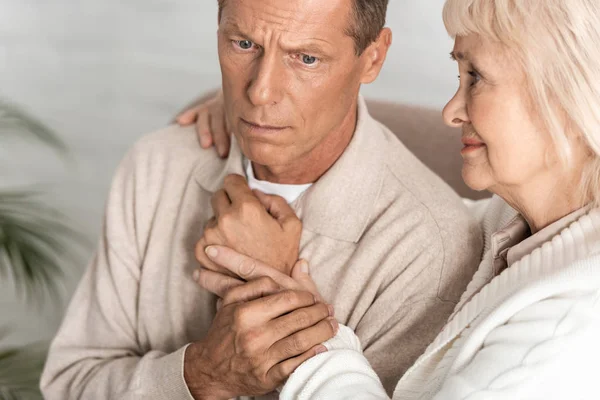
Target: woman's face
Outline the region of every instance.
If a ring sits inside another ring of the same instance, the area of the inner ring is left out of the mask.
[[[444,120],[448,125],[462,128],[462,141],[465,146],[461,152],[463,159],[462,177],[468,186],[476,190],[489,190],[495,193],[503,193],[513,187],[519,187],[532,183],[536,178],[548,173],[548,160],[556,160],[550,135],[543,131],[532,112],[522,68],[515,59],[510,57],[502,45],[481,40],[477,35],[457,37],[452,55],[458,63],[460,76],[460,85],[455,95],[446,106],[443,112]]]

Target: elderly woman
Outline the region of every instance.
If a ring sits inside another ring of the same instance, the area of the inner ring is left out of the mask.
[[[447,124],[462,129],[463,178],[470,188],[494,192],[494,199],[473,205],[473,213],[480,218],[485,234],[485,252],[479,269],[443,331],[399,382],[392,399],[600,399],[594,365],[600,357],[600,211],[596,208],[600,197],[600,12],[598,0],[447,0],[443,14],[447,30],[456,40],[451,56],[458,64],[461,85],[442,113]],[[362,353],[359,342],[350,330],[343,328],[327,345],[329,351],[304,362],[290,378],[281,391],[281,399],[389,398]],[[243,256],[221,246],[213,260],[233,270]],[[281,279],[276,272],[257,262],[255,272]],[[308,289],[316,290],[307,274],[293,273]]]

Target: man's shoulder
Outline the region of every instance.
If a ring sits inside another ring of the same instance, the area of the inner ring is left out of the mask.
[[[205,150],[201,148],[195,131],[195,126],[183,127],[176,125],[171,125],[145,135],[138,140],[133,146],[131,151],[135,156],[143,158],[154,158],[156,162],[173,163],[190,163],[194,164],[198,162],[215,162],[220,160],[213,148]]]
[[[399,140],[395,134],[386,127],[381,124],[381,133],[385,138],[386,144],[384,160],[385,168],[385,183],[382,191],[405,199],[405,204],[409,207],[426,211],[432,214],[433,219],[447,215],[449,210],[454,214],[464,216],[468,215],[468,211],[462,200],[451,187],[432,171],[422,162]]]
[[[409,235],[422,237],[422,243],[438,244],[447,250],[468,246],[475,252],[480,252],[481,242],[481,232],[476,219],[471,216],[468,209],[456,192],[426,166],[385,126],[380,125],[386,143],[384,159],[385,169],[383,184],[372,222],[372,226],[377,231],[377,226],[388,226],[393,222],[395,231],[405,232]]]
[[[145,176],[155,180],[161,177],[171,180],[184,180],[192,174],[195,169],[204,165],[222,164],[224,161],[218,157],[214,149],[201,149],[194,127],[181,127],[177,125],[171,125],[143,136],[134,144],[125,158],[123,168],[128,169],[139,177]]]

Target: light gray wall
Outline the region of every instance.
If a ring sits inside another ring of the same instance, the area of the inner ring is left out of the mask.
[[[216,86],[220,80],[216,49],[216,0],[0,0],[0,98],[10,99],[24,106],[59,132],[69,144],[77,162],[66,166],[42,151],[16,142],[0,142],[0,186],[38,182],[54,185],[52,200],[65,210],[74,223],[94,241],[98,234],[105,198],[115,166],[133,142],[143,134],[163,126],[184,104],[197,95]],[[364,88],[364,94],[368,96],[441,108],[457,84],[455,66],[447,59],[452,44],[445,33],[441,19],[442,0],[391,0],[388,23],[394,32],[394,45],[378,82]],[[17,329],[8,342],[25,342],[51,336],[60,319],[60,308],[45,307],[39,312],[32,311],[11,299],[14,295],[5,281],[0,287],[0,327],[10,324]],[[71,278],[66,284],[69,294],[84,265],[70,273]]]

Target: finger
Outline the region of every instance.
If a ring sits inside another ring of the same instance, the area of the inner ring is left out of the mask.
[[[176,121],[179,125],[184,126],[190,125],[194,123],[197,119],[198,114],[200,110],[205,106],[202,105],[197,105],[199,106],[195,106],[191,107],[184,111],[178,116],[177,115]]]
[[[319,344],[300,355],[283,361],[276,364],[268,371],[267,375],[272,382],[281,383],[284,381],[303,363],[311,358],[328,350],[323,344]]]
[[[206,255],[211,262],[229,271],[233,274],[247,281],[263,277],[269,277],[286,289],[302,289],[299,283],[290,277],[270,266],[239,253],[234,250],[224,246],[212,245],[206,248]]]
[[[252,191],[258,199],[268,212],[283,225],[285,223],[290,220],[297,220],[299,221],[293,209],[289,205],[284,198],[274,195],[269,195],[257,190]]]
[[[225,190],[224,189],[220,189],[212,196],[211,200],[211,204],[214,214],[216,218],[225,213],[231,206],[231,202]]]
[[[204,231],[207,232],[205,231],[213,229],[217,226],[217,222],[216,217],[211,217],[206,223],[204,227]],[[201,249],[204,250],[204,249],[205,248]]]
[[[246,302],[254,300],[277,293],[278,293],[284,289],[270,278],[262,278],[242,284],[244,285],[237,285],[231,288],[220,296],[223,300],[223,306],[235,303]]]
[[[308,262],[302,259],[298,260],[292,269],[291,273],[291,277],[297,282],[306,290],[312,293],[316,296],[319,301],[324,302],[324,300],[319,291],[317,286],[314,281],[310,275],[309,266]]]
[[[212,135],[210,127],[210,115],[208,109],[205,107],[201,107],[203,108],[199,110],[196,123],[196,132],[199,138],[200,143],[202,148],[208,149],[213,144]]]
[[[224,158],[228,155],[230,147],[230,134],[228,129],[227,131],[227,125],[225,116],[222,108],[219,103],[213,110],[210,120],[213,141],[220,157]]]
[[[245,178],[240,175],[234,174],[230,174],[225,178],[223,188],[227,193],[233,205],[237,205],[241,203],[246,201],[260,203],[249,187],[247,182]]]
[[[271,329],[276,333],[275,340],[280,340],[312,326],[325,319],[333,316],[333,307],[323,303],[317,303],[315,305],[301,309],[296,310],[272,321],[267,324],[267,329]]]
[[[279,362],[301,355],[312,348],[334,337],[337,331],[339,326],[336,320],[332,318],[328,318],[312,326],[284,338],[273,344],[269,350],[269,354],[272,360]]]
[[[200,240],[196,245],[195,250],[195,254],[196,258],[200,265],[206,269],[236,278],[238,278],[238,276],[228,270],[228,269],[221,267],[212,261],[210,259],[206,254],[205,249],[207,245],[206,236],[203,236]],[[205,234],[210,231],[205,230]]]
[[[221,298],[223,298],[232,288],[243,285],[245,283],[238,279],[216,272],[206,269],[198,269],[194,271],[193,278],[201,287]]]
[[[267,322],[298,309],[308,307],[317,303],[315,296],[306,291],[285,290],[280,292],[256,299],[245,304],[248,306],[247,315],[251,316],[249,322],[254,325],[259,324],[261,326]]]

